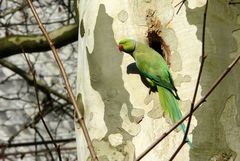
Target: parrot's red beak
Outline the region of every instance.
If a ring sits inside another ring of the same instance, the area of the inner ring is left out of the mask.
[[[123,51],[123,47],[120,43],[118,46],[118,49],[121,51]]]

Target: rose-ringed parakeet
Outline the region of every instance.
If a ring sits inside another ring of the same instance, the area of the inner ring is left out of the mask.
[[[119,50],[125,52],[129,54],[135,59],[136,63],[136,65],[141,74],[145,77],[147,81],[152,87],[156,87],[159,95],[161,105],[165,114],[167,114],[173,123],[175,123],[182,118],[182,116],[178,103],[179,98],[177,93],[177,89],[175,88],[173,80],[169,71],[168,66],[162,56],[154,50],[148,46],[144,44],[131,39],[124,39],[120,41],[118,46]],[[186,129],[184,124],[182,123],[180,126],[184,133],[186,132],[185,128]],[[191,144],[187,138],[187,140],[189,145],[191,146]]]

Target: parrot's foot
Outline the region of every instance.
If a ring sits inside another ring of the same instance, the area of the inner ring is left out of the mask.
[[[175,96],[177,100],[180,100],[180,98],[177,92],[176,91],[176,96]]]
[[[149,95],[153,92],[154,94],[157,90],[156,87],[152,86],[150,86],[149,91],[149,93],[148,91]]]

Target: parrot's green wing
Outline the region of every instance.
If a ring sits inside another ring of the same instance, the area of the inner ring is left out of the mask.
[[[168,67],[164,60],[158,53],[151,54],[147,54],[145,53],[151,52],[155,52],[155,51],[151,49],[150,51],[145,49],[146,50],[140,50],[137,48],[135,49],[138,49],[134,51],[134,53],[137,52],[135,55],[136,64],[139,70],[144,76],[148,78],[156,85],[161,86],[167,89],[179,100],[178,93],[177,95],[177,90],[174,85],[171,75],[168,70]],[[138,45],[138,47],[143,48],[141,45]]]
[[[150,82],[148,83],[152,84],[153,81],[154,85],[162,86],[163,87],[170,91],[176,98],[177,99],[179,100],[179,97],[177,93],[177,90],[172,82],[173,82],[171,76],[170,76],[169,80],[171,81],[169,82],[163,79],[159,76],[156,76],[143,70],[139,69],[143,75],[152,81],[152,82]]]

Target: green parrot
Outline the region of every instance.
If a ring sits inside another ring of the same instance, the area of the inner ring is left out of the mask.
[[[168,66],[162,56],[157,52],[148,46],[144,44],[131,39],[124,39],[120,41],[118,46],[119,50],[127,53],[131,55],[135,60],[136,61],[136,65],[141,74],[144,76],[151,87],[156,87],[159,95],[161,105],[165,114],[167,114],[173,123],[175,123],[182,118],[182,115],[177,100],[180,100],[171,75],[169,71]],[[185,133],[186,131],[185,125],[182,123],[180,126],[183,132]],[[191,148],[191,143],[188,138],[187,141]]]

